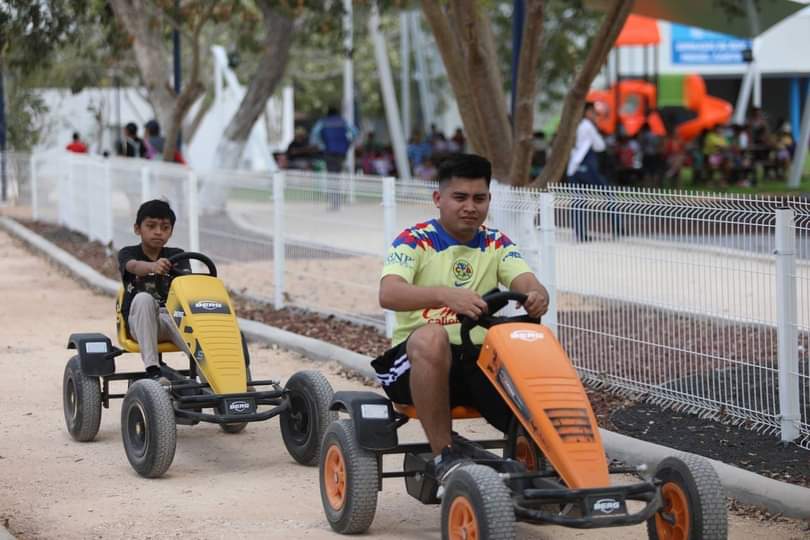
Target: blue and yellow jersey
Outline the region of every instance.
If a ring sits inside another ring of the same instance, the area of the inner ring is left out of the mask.
[[[437,220],[433,219],[406,229],[393,241],[385,261],[382,276],[396,275],[413,285],[425,287],[465,287],[484,295],[501,284],[509,288],[513,279],[519,275],[531,271],[517,247],[506,235],[496,230],[482,226],[471,241],[465,244],[460,243],[449,235]],[[425,324],[440,324],[445,327],[453,344],[461,344],[460,328],[456,314],[447,307],[396,313],[396,325],[392,341],[394,346],[405,340],[413,331]],[[478,327],[472,333],[473,342],[482,344],[485,331]]]

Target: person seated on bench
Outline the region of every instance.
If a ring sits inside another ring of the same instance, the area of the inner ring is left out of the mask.
[[[178,248],[165,247],[172,234],[177,217],[167,202],[158,199],[144,202],[138,210],[133,232],[142,239],[140,244],[123,247],[118,254],[119,269],[122,277],[124,292],[121,311],[130,335],[138,342],[147,375],[165,385],[170,383],[161,375],[158,350],[158,342],[171,341],[181,350],[185,350],[185,345],[164,305],[168,288],[166,282],[172,266],[168,258],[184,251]],[[177,263],[179,269],[190,271],[188,259]]]
[[[505,433],[512,417],[511,410],[476,364],[476,358],[463,358],[457,313],[477,319],[487,307],[481,296],[501,284],[527,296],[524,307],[531,317],[541,317],[548,309],[548,293],[531,271],[517,247],[503,232],[483,226],[490,204],[491,163],[485,158],[471,154],[454,154],[441,162],[438,169],[438,185],[433,194],[433,201],[439,212],[439,217],[406,229],[393,241],[384,264],[379,292],[380,306],[396,312],[396,325],[391,348],[371,363],[383,388],[394,403],[414,405],[435,457],[431,463],[434,475],[440,482],[467,459],[451,443],[451,407],[462,405],[475,407],[490,424]],[[472,333],[474,344],[481,346],[486,330],[477,327]]]

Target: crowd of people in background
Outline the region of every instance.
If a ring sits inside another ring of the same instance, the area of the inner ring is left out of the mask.
[[[121,136],[115,143],[115,155],[122,157],[139,158],[153,160],[162,160],[165,146],[165,139],[162,135],[159,123],[154,119],[147,122],[144,126],[144,138],[139,137],[138,126],[133,122],[126,123],[122,131]],[[72,141],[65,147],[68,151],[76,153],[88,153],[88,146],[82,141],[78,132],[73,132]],[[173,159],[175,163],[185,164],[185,161],[179,149],[174,149]],[[107,158],[110,152],[104,151],[102,155]]]
[[[616,185],[644,186],[662,188],[683,188],[682,171],[687,167],[691,172],[691,186],[708,185],[720,188],[730,185],[749,186],[756,184],[759,177],[767,179],[784,179],[788,173],[795,148],[790,124],[781,120],[772,127],[761,109],[754,108],[744,124],[717,125],[704,131],[692,141],[684,142],[672,132],[662,136],[653,132],[647,123],[632,137],[625,134],[607,138],[607,146],[600,163],[602,172]]]

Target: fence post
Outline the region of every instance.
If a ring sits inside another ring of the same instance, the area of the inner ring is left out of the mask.
[[[68,204],[66,210],[66,224],[68,228],[76,230],[76,217],[77,211],[75,201],[75,177],[74,166],[75,158],[72,152],[68,157],[68,173],[67,194]]]
[[[194,171],[190,170],[188,174],[188,181],[187,179],[188,190],[187,197],[188,203],[187,212],[188,210],[189,242],[189,247],[190,251],[199,252],[200,248],[199,218],[198,185],[198,178]]]
[[[110,159],[104,159],[104,187],[105,191],[104,196],[104,201],[106,205],[104,236],[104,242],[111,245],[114,243],[114,221],[113,198],[113,192],[111,166]]]
[[[548,311],[544,318],[545,325],[549,327],[555,335],[558,335],[557,302],[556,266],[555,243],[555,217],[554,194],[550,192],[542,192],[540,196],[540,240],[539,257],[540,281],[547,289],[549,296],[549,306]]]
[[[799,436],[800,407],[799,392],[798,357],[797,302],[795,247],[795,230],[794,213],[792,209],[775,209],[776,225],[775,235],[777,328],[779,397],[779,419],[781,427],[781,441],[790,442]]]
[[[280,309],[284,307],[284,285],[285,263],[284,218],[284,203],[285,177],[283,172],[276,172],[273,176],[273,248],[274,274],[274,305],[275,309]]]
[[[383,257],[387,256],[388,249],[396,234],[396,225],[397,221],[396,214],[396,185],[394,177],[386,177],[382,179],[382,203],[384,215],[384,220]],[[386,336],[390,338],[393,334],[395,319],[395,313],[389,310],[385,310],[385,314]]]
[[[32,153],[30,157],[30,184],[31,194],[32,218],[35,222],[39,220],[39,216],[38,181],[36,169],[36,154]]]
[[[147,166],[143,166],[141,169],[141,203],[145,202],[151,199],[151,169]]]

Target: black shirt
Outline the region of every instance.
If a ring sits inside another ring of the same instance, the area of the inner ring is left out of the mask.
[[[141,244],[123,247],[118,254],[119,269],[125,291],[121,308],[123,316],[127,320],[132,299],[137,292],[148,292],[162,304],[165,303],[165,298],[170,280],[168,276],[157,275],[137,276],[126,270],[126,264],[131,260],[153,262],[158,259],[152,259],[145,254]],[[170,247],[163,247],[158,258],[167,258],[180,253],[184,253],[182,249]],[[188,260],[184,260],[177,263],[177,268],[190,271],[190,265]]]

